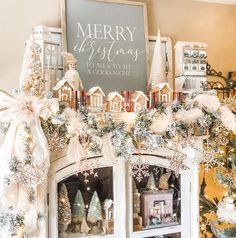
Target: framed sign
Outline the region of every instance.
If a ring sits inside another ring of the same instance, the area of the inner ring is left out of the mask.
[[[139,90],[146,91],[148,75],[148,40],[147,23],[146,4],[126,1],[104,0],[61,0],[62,16],[62,24],[64,49],[74,55],[78,61],[78,70],[86,91],[93,86],[99,86],[106,92],[128,90],[132,91]]]

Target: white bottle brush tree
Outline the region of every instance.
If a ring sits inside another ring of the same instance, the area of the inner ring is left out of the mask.
[[[95,191],[94,193],[91,201],[90,204],[87,217],[87,221],[93,224],[95,224],[99,221],[102,220],[102,208],[97,192]]]
[[[72,209],[72,221],[75,223],[82,222],[83,219],[86,215],[85,206],[81,191],[79,190],[78,190],[76,195]]]
[[[71,209],[69,200],[68,195],[67,189],[64,183],[63,183],[60,189],[58,197],[58,224],[63,225],[69,225],[71,222]]]

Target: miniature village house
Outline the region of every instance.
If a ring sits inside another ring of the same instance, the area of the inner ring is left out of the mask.
[[[159,102],[166,103],[171,103],[173,98],[173,91],[169,85],[168,83],[161,83],[159,84],[158,85],[158,89],[156,89],[160,92],[158,94],[159,100]]]
[[[146,109],[147,107],[148,100],[149,100],[147,96],[141,91],[137,91],[133,93],[131,97],[131,111],[136,112],[140,111],[142,109]]]
[[[97,86],[90,89],[87,94],[87,103],[88,109],[89,109],[93,112],[101,112],[103,111],[103,107],[104,103],[105,95],[101,88]]]
[[[108,94],[107,99],[108,104],[107,107],[107,111],[110,112],[121,112],[123,108],[123,104],[124,98],[117,92],[112,92]]]
[[[73,83],[69,81],[62,80],[58,82],[58,84],[52,89],[56,92],[56,96],[60,102],[63,102],[71,108],[76,110],[77,106],[76,107],[77,103],[76,91]]]

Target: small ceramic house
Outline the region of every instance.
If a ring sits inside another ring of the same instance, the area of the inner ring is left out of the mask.
[[[87,105],[88,109],[89,109],[93,112],[101,112],[103,111],[104,101],[105,95],[101,88],[97,86],[90,89],[87,94]]]
[[[136,112],[140,111],[142,109],[146,109],[147,107],[148,100],[149,100],[147,96],[141,91],[137,91],[133,93],[131,97],[131,111]]]
[[[159,84],[158,85],[157,89],[159,92],[159,102],[166,103],[171,103],[173,98],[173,91],[169,85],[168,83],[161,83]]]
[[[108,94],[107,99],[108,104],[107,107],[107,111],[110,112],[121,112],[123,108],[123,107],[122,103],[123,105],[124,98],[117,92],[112,92]]]
[[[63,102],[73,109],[75,109],[76,111],[77,105],[77,96],[76,98],[77,93],[73,83],[69,81],[63,80],[62,80],[57,83],[57,85],[52,89],[56,92],[56,96],[60,102]]]

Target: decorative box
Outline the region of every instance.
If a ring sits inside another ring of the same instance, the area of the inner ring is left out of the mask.
[[[150,191],[142,193],[141,198],[141,213],[143,221],[143,226],[147,228],[154,227],[162,226],[165,224],[172,224],[173,222],[173,196],[174,192],[173,188],[168,190],[167,190]]]

